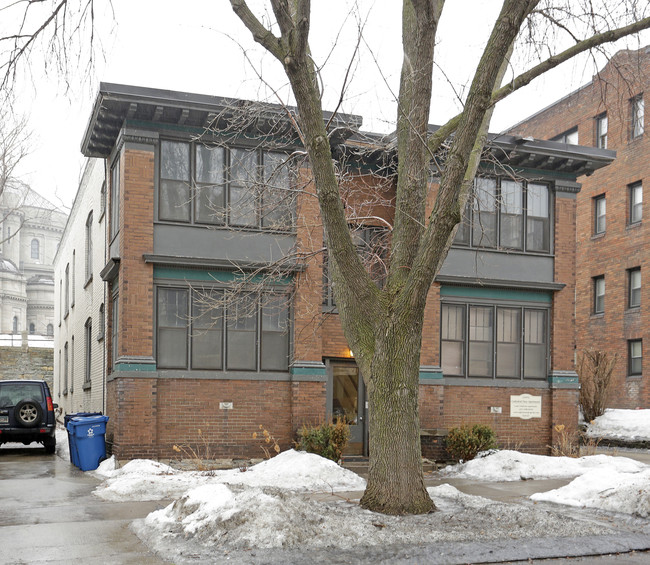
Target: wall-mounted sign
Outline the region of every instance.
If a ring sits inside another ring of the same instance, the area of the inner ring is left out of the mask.
[[[533,396],[529,394],[524,394],[520,395],[512,395],[510,398],[510,417],[517,417],[522,419],[541,418],[541,408],[542,400],[541,396]]]
[[[219,408],[222,410],[230,410],[234,409],[234,407],[233,402],[220,402],[219,404]]]

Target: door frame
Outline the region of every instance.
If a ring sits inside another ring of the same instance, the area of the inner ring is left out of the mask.
[[[365,384],[360,370],[355,361],[350,359],[330,358],[326,358],[324,361],[326,368],[327,379],[326,390],[326,413],[328,418],[333,417],[333,384],[334,380],[333,371],[336,366],[356,367],[359,372],[359,379],[358,414],[361,437],[361,441],[362,449],[359,455],[368,456],[368,405]]]

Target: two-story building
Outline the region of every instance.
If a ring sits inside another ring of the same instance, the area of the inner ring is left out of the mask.
[[[352,425],[352,448],[364,452],[368,430],[364,384],[342,332],[327,272],[327,255],[308,163],[287,108],[218,97],[102,83],[82,144],[85,156],[104,160],[105,183],[94,182],[95,192],[106,186],[105,255],[100,275],[105,282],[106,362],[101,369],[90,367],[90,389],[105,387],[103,407],[109,417],[107,437],[117,458],[172,458],[174,444],[198,444],[200,431],[216,457],[260,456],[252,435],[261,423],[287,448],[303,423],[321,421],[330,415],[345,414]],[[545,452],[553,440],[553,424],[576,425],[578,384],[574,366],[575,237],[577,178],[611,163],[614,152],[506,135],[491,136],[472,202],[450,253],[429,294],[422,344],[420,383],[421,427],[429,433],[463,423],[492,424],[502,445],[520,445],[527,451]],[[333,129],[330,141],[341,175],[341,192],[355,238],[379,284],[390,254],[390,229],[394,199],[394,158],[389,137],[360,132],[361,117],[349,115],[324,116]],[[63,319],[58,343],[69,344],[72,337]],[[78,225],[91,212],[81,197]],[[69,299],[64,271],[58,271],[58,283]],[[92,327],[102,322],[93,302]],[[78,306],[86,289],[79,289],[75,299]]]

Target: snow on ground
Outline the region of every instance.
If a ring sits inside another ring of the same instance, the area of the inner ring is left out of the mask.
[[[613,439],[629,441],[650,441],[650,409],[639,410],[607,409],[605,413],[597,418],[587,426],[587,436],[593,438]]]
[[[132,500],[157,500],[181,497],[186,491],[197,486],[221,484],[276,488],[302,492],[311,491],[321,491],[332,492],[350,490],[363,490],[366,482],[357,475],[333,462],[313,454],[288,450],[268,460],[248,468],[246,470],[234,469],[222,471],[186,472],[178,471],[166,465],[150,461],[138,460],[131,461],[119,469],[115,469],[110,460],[102,463],[95,474],[106,479],[94,493],[107,500],[118,501],[126,498]]]
[[[474,479],[486,481],[511,481],[541,479],[554,479],[573,478],[581,475],[593,469],[605,469],[609,472],[631,473],[646,469],[647,465],[625,457],[614,457],[607,455],[584,456],[580,458],[560,457],[553,457],[529,454],[508,450],[503,450],[471,460],[465,463],[447,467],[440,471],[442,476],[448,477]]]

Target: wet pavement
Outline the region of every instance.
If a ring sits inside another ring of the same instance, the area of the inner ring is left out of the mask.
[[[130,530],[129,525],[134,519],[145,517],[149,512],[165,506],[165,501],[114,503],[103,501],[91,494],[100,481],[55,455],[46,455],[43,448],[34,446],[26,447],[9,445],[0,447],[0,563],[10,565],[67,565],[80,562],[85,565],[114,564],[153,565],[168,563],[150,552]]]
[[[0,447],[0,565],[109,564],[153,565],[171,563],[150,552],[128,527],[132,521],[167,505],[166,501],[113,503],[96,498],[92,492],[100,481],[88,473],[83,473],[67,461],[55,455],[46,455],[42,447]],[[242,554],[211,555],[203,562],[198,554],[181,562],[210,563],[314,563],[384,563],[399,564],[454,563],[545,563],[650,565],[650,520],[633,520],[626,524],[621,520],[614,535],[571,538],[500,539],[489,542],[472,542],[381,548],[342,552],[332,548],[321,551],[264,551]],[[528,495],[561,486],[569,481],[555,480],[490,483],[459,479],[441,479],[429,474],[426,486],[449,483],[465,493],[482,496],[499,502],[529,504]],[[606,521],[610,524],[617,518],[577,509],[562,510],[585,520]],[[361,492],[314,495],[314,498],[359,498]],[[575,557],[557,558],[562,555]]]

